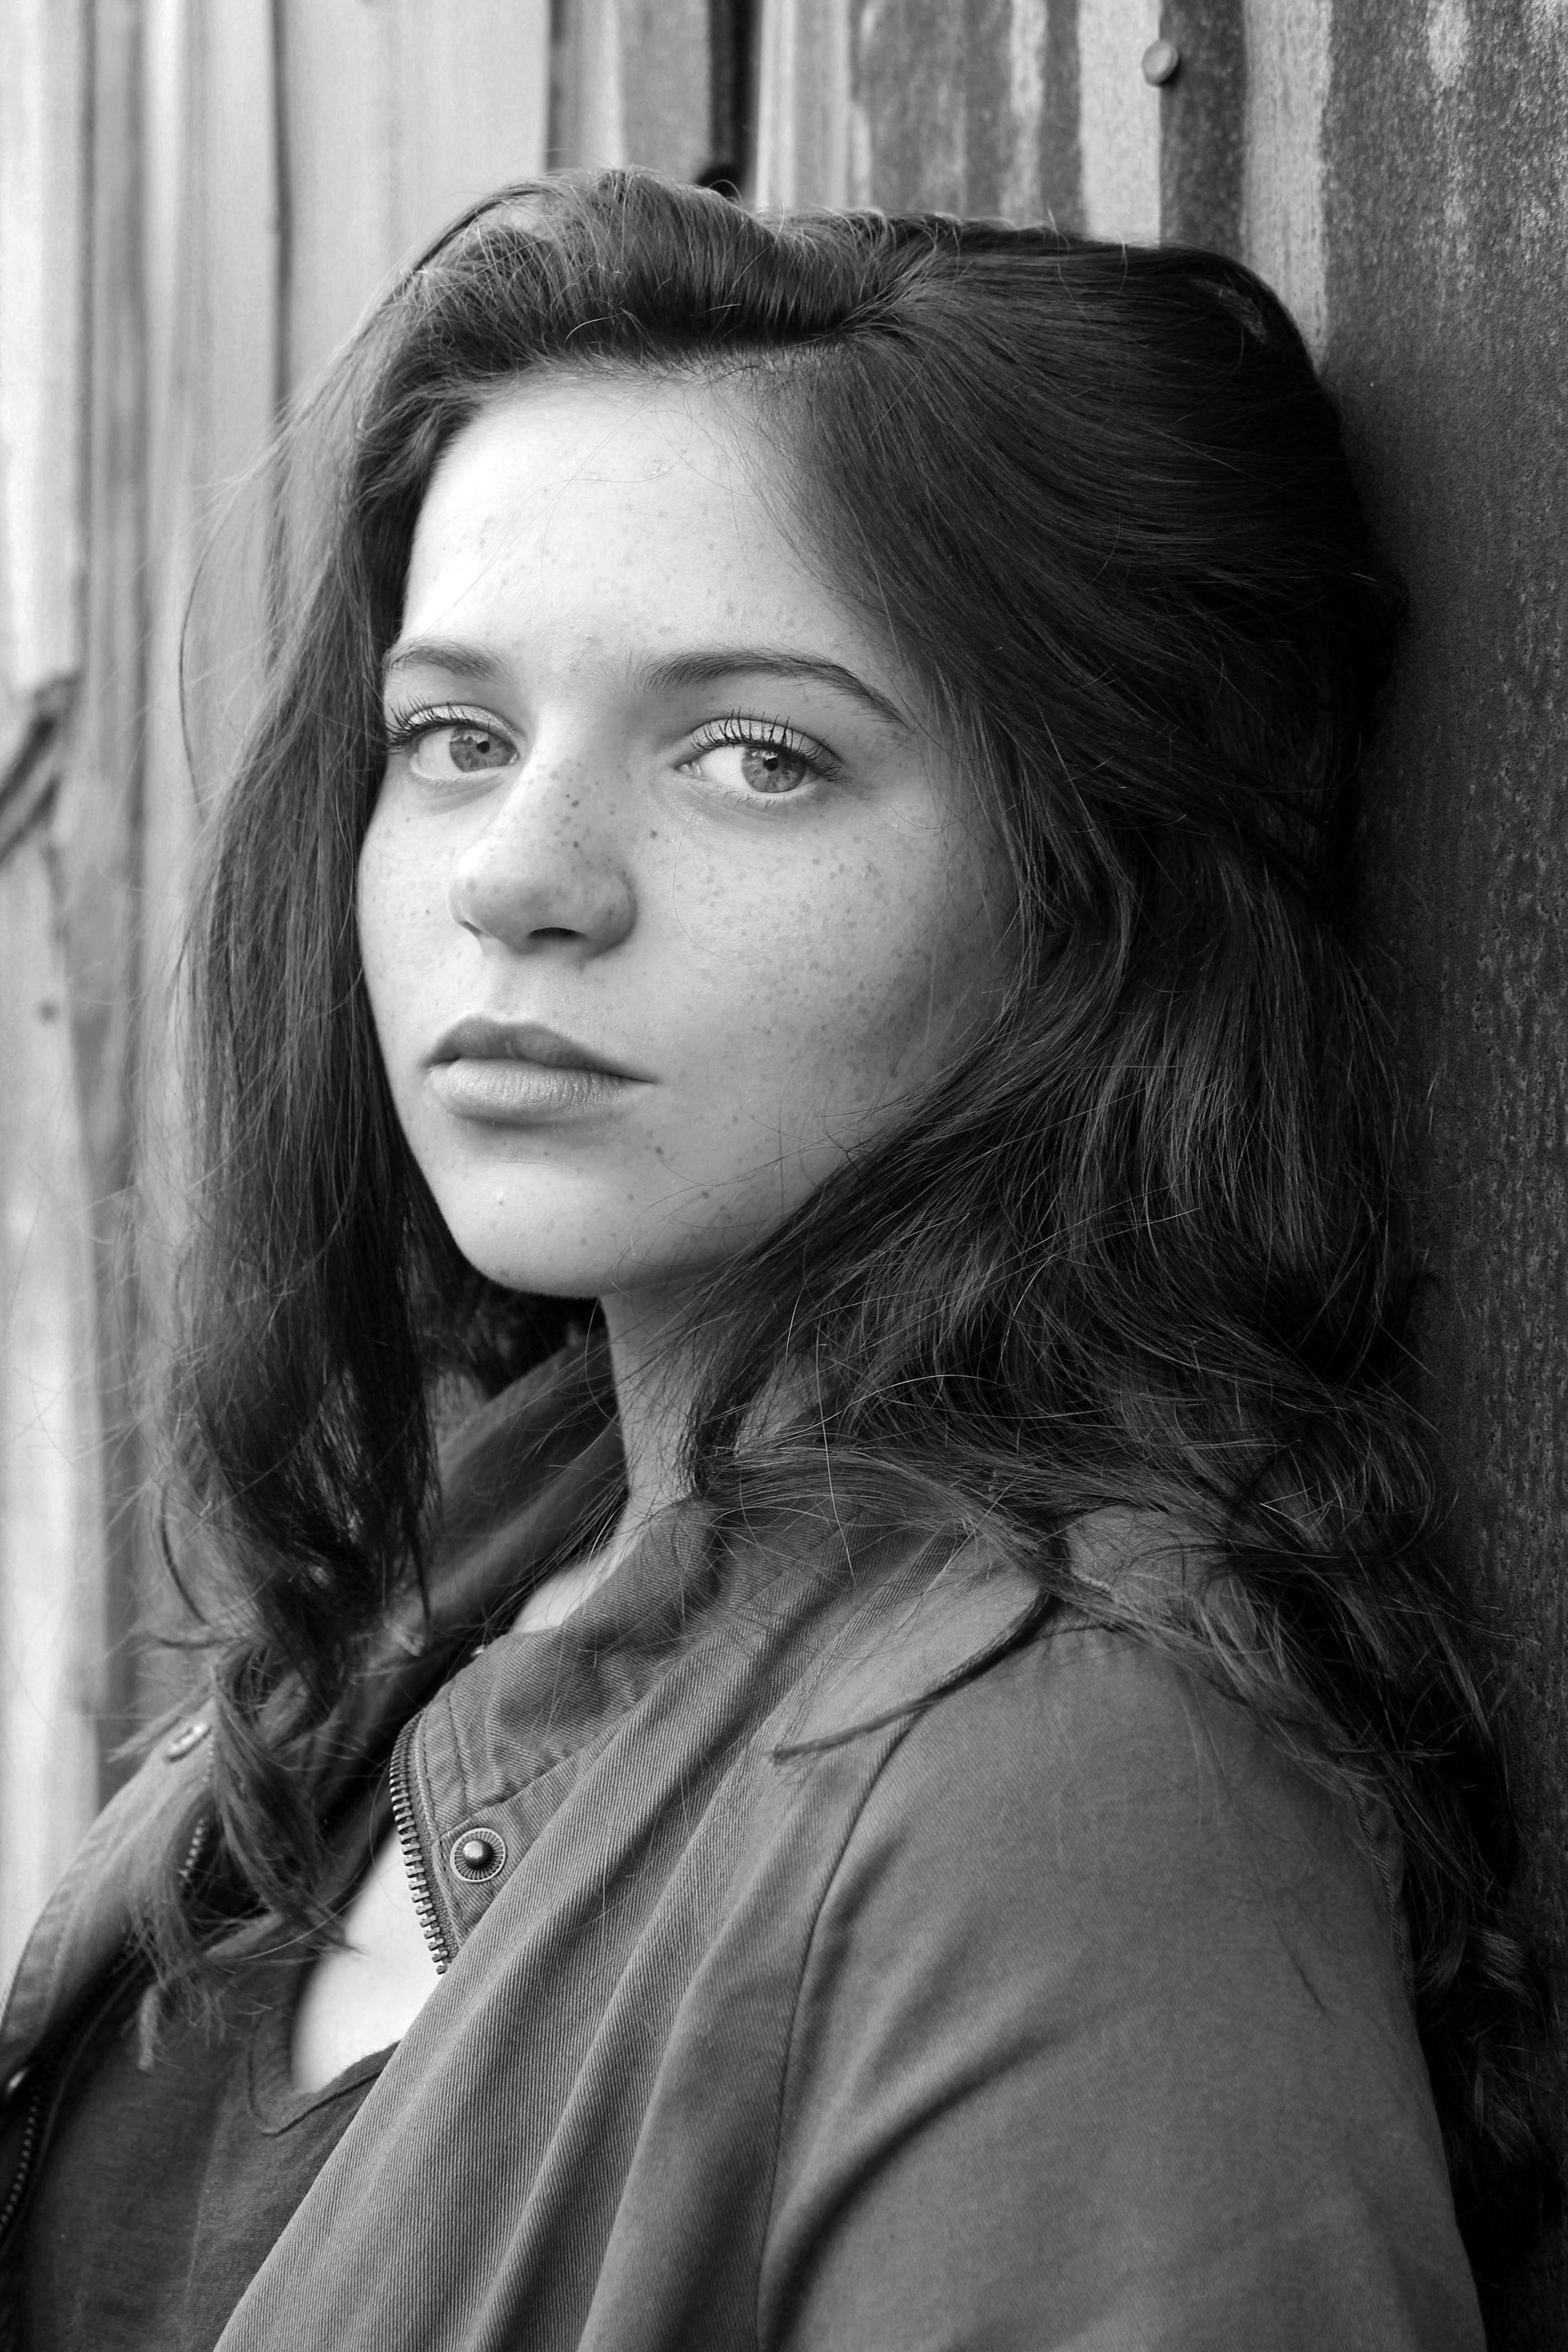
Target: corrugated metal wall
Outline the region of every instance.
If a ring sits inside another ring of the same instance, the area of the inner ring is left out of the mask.
[[[1415,625],[1380,766],[1375,845],[1386,997],[1412,1078],[1437,1284],[1427,1307],[1428,1403],[1459,1495],[1453,1542],[1509,1629],[1529,1744],[1521,1786],[1533,1835],[1531,1911],[1560,1964],[1568,1954],[1568,1743],[1563,1606],[1568,1139],[1564,874],[1564,257],[1568,252],[1568,8],[1562,0],[5,0],[0,100],[0,1288],[6,1320],[0,1454],[0,1948],[15,1939],[112,1771],[109,1751],[151,1696],[125,1637],[152,1585],[142,1495],[150,1471],[133,1397],[173,1200],[139,1209],[151,1276],[138,1286],[127,1247],[132,1192],[169,1096],[156,1012],[184,851],[246,706],[246,570],[198,586],[189,652],[195,784],[174,702],[175,639],[214,509],[400,256],[474,192],[550,162],[625,161],[733,180],[764,203],[867,202],[1057,219],[1110,236],[1190,237],[1242,251],[1291,302],[1342,400],[1379,522],[1415,587]],[[1563,2342],[1568,2312],[1559,2252],[1516,2294],[1497,2340],[1537,2348]],[[1180,58],[1163,81],[1143,69],[1156,41]]]

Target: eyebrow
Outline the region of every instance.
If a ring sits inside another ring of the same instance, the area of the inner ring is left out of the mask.
[[[899,707],[842,664],[784,649],[749,646],[720,646],[659,659],[640,659],[630,667],[630,685],[637,693],[668,694],[714,684],[740,673],[816,682],[857,700],[880,719],[908,733],[911,720]],[[386,683],[407,668],[431,667],[479,683],[494,683],[501,677],[503,666],[484,649],[460,640],[422,636],[405,641],[392,649],[384,667]]]
[[[881,719],[908,732],[910,722],[898,706],[841,664],[806,655],[769,648],[737,646],[719,648],[635,664],[631,680],[637,690],[664,694],[714,684],[728,677],[742,673],[805,680],[826,686],[860,702]]]

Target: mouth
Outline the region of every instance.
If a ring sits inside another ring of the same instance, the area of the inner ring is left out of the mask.
[[[509,1023],[478,1015],[458,1022],[441,1037],[429,1058],[430,1079],[437,1097],[450,1116],[492,1128],[530,1129],[613,1112],[636,1087],[647,1083],[642,1074],[542,1024]]]
[[[429,1058],[433,1066],[449,1066],[459,1062],[510,1064],[553,1071],[586,1073],[615,1080],[646,1083],[644,1074],[613,1060],[543,1024],[510,1023],[483,1016],[472,1016],[458,1022],[439,1039]]]

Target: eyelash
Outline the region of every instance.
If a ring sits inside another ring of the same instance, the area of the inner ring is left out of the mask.
[[[482,711],[452,705],[416,705],[399,713],[388,713],[384,722],[385,751],[388,757],[411,746],[419,737],[442,726],[470,726],[511,740],[510,732]]]
[[[830,782],[841,771],[841,762],[820,743],[804,736],[779,719],[761,719],[736,710],[723,718],[706,722],[695,730],[686,761],[724,746],[782,751],[800,760],[816,780]],[[443,726],[473,726],[511,740],[510,732],[482,710],[447,704],[420,704],[387,717],[384,722],[386,757],[410,748],[420,737]],[[759,794],[754,796],[761,806],[775,796]],[[798,793],[776,795],[781,801],[801,797]]]
[[[724,718],[706,722],[695,731],[688,759],[695,759],[714,749],[735,745],[745,748],[784,751],[800,760],[816,780],[830,782],[841,772],[841,763],[821,744],[798,733],[783,720],[759,719],[736,711]],[[780,799],[798,798],[799,794],[783,794]],[[771,796],[759,793],[758,802],[764,802]]]

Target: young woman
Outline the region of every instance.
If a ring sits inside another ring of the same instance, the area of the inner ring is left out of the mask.
[[[204,1151],[177,1392],[184,1572],[205,1578],[209,1684],[97,1827],[27,1948],[6,2012],[5,2263],[27,2342],[48,2352],[876,2352],[876,2347],[1460,2347],[1482,2343],[1473,2275],[1551,2194],[1521,2081],[1530,1983],[1500,1925],[1509,1834],[1493,1744],[1426,1542],[1436,1507],[1398,1387],[1406,1287],[1373,1024],[1352,959],[1356,767],[1400,602],[1367,543],[1329,404],[1279,305],[1231,261],[939,218],[753,218],[714,196],[614,173],[506,193],[460,223],[399,287],[344,362],[323,544],[218,822],[196,945]]]

